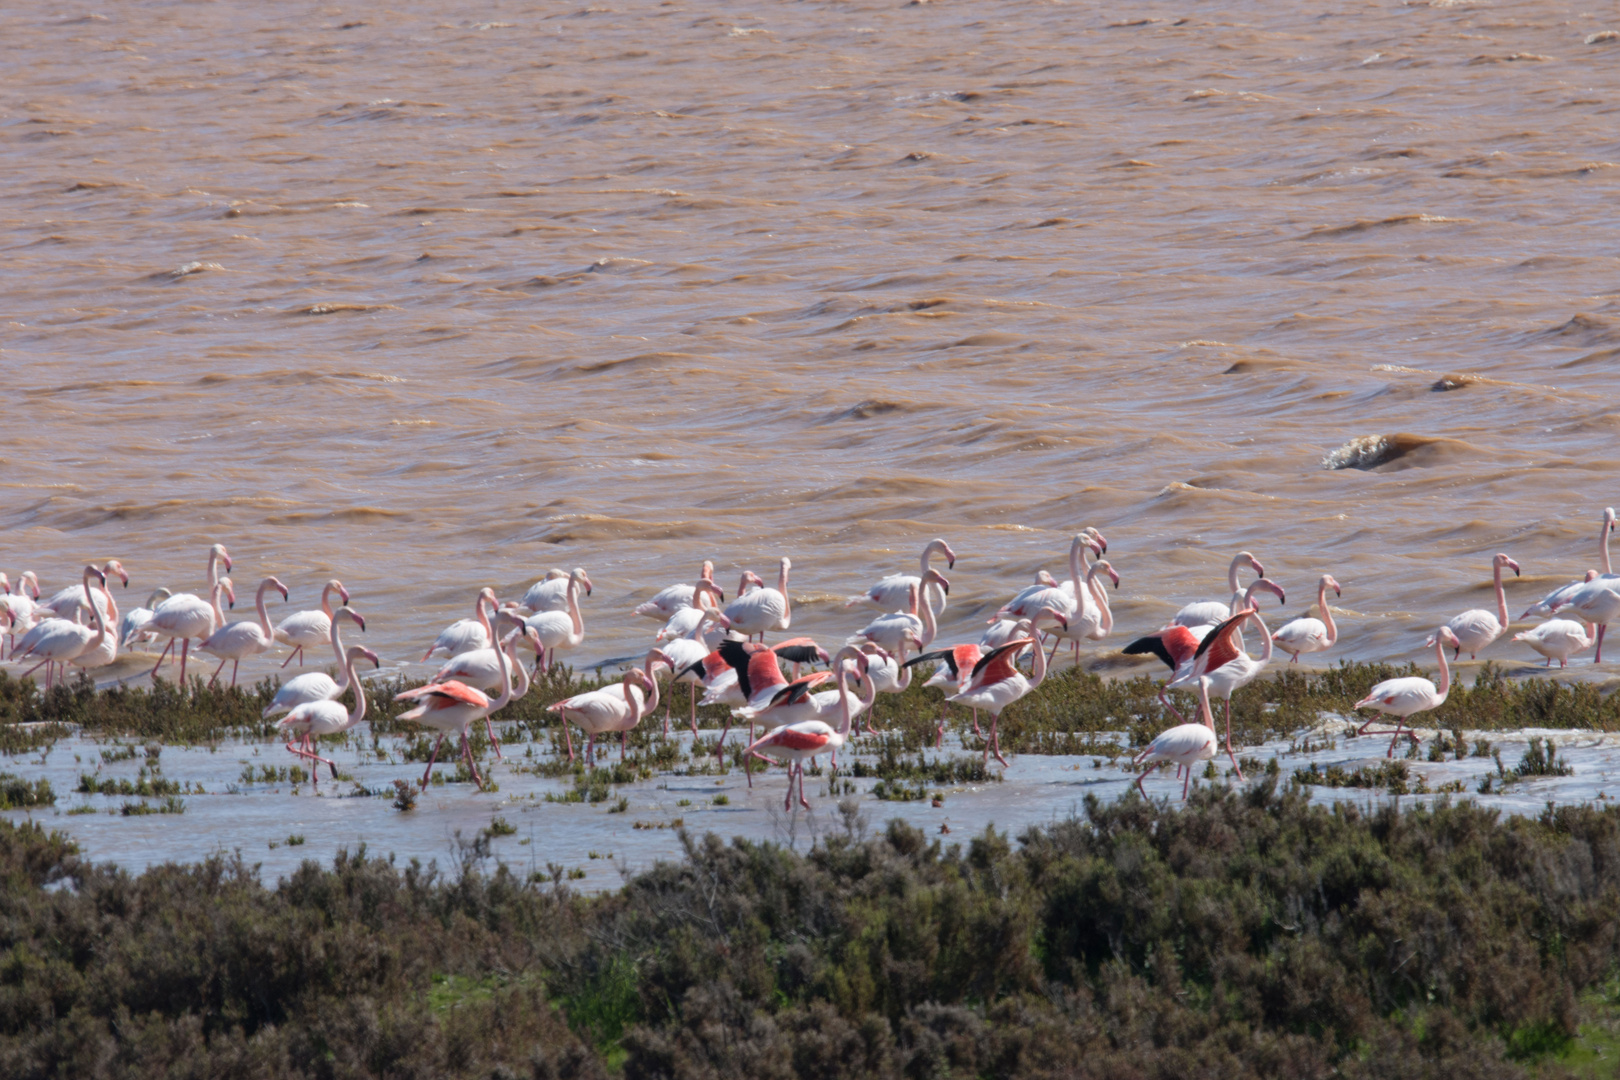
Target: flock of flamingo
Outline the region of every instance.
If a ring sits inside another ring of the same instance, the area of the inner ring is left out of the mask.
[[[881,611],[831,655],[809,638],[793,637],[768,646],[765,637],[791,630],[790,559],[781,558],[775,587],[747,570],[729,603],[706,561],[697,583],[669,585],[633,611],[663,623],[649,652],[616,683],[548,706],[563,719],[570,761],[574,726],[584,734],[586,763],[594,768],[596,738],[617,733],[623,758],[626,735],[659,705],[659,674],[689,686],[689,727],[697,736],[697,704],[724,704],[751,729],[743,761],[778,759],[789,767],[785,807],[810,805],[804,793],[804,762],[843,746],[880,693],[905,691],[918,665],[933,665],[925,685],[942,687],[947,702],[970,710],[985,755],[1007,766],[998,744],[1001,712],[1042,684],[1060,644],[1102,640],[1114,629],[1106,584],[1119,585],[1102,533],[1089,526],[1071,538],[1068,581],[1045,572],[996,611],[979,641],[938,648],[934,637],[951,588],[935,559],[954,570],[955,554],[943,539],[926,544],[917,574],[890,574],[845,605]],[[12,583],[0,572],[0,630],[11,633],[10,661],[45,668],[47,690],[68,668],[104,668],[135,643],[165,641],[151,674],[173,658],[184,686],[191,643],[219,661],[213,680],[231,663],[233,686],[240,660],[286,644],[302,667],[305,649],[330,644],[339,673],[304,672],[281,684],[264,716],[278,715],[291,752],[338,775],[335,762],[318,754],[317,739],[346,732],[364,719],[368,702],[354,666],[364,659],[381,666],[376,652],[342,643],[342,624],[366,627],[340,580],[325,583],[319,609],[296,612],[273,626],[265,602],[270,591],[288,598],[287,587],[272,575],[255,592],[256,619],[228,621],[221,600],[235,604],[231,557],[216,543],[207,553],[208,598],[158,589],[143,606],[120,615],[108,583],[130,581],[119,560],[84,567],[81,581],[43,599],[32,571]],[[1293,619],[1271,633],[1259,612],[1258,593],[1287,597],[1252,554],[1241,551],[1227,569],[1227,599],[1187,604],[1166,627],[1126,644],[1124,654],[1157,656],[1172,670],[1159,699],[1180,723],[1159,734],[1134,761],[1173,763],[1184,773],[1183,799],[1197,763],[1214,759],[1220,748],[1210,698],[1224,700],[1226,752],[1239,779],[1243,775],[1231,743],[1231,694],[1257,679],[1278,649],[1298,658],[1333,648],[1339,635],[1326,594],[1342,592],[1332,574],[1318,580],[1316,615]],[[491,588],[478,591],[472,615],[444,629],[422,658],[443,654],[447,661],[427,684],[398,695],[414,705],[400,717],[439,732],[421,783],[425,789],[445,738],[455,733],[472,778],[482,787],[468,734],[483,720],[497,758],[502,756],[491,716],[529,691],[531,677],[517,650],[532,650],[537,675],[585,638],[580,602],[593,588],[587,572],[552,570],[518,599],[502,602]],[[1382,715],[1395,717],[1389,756],[1412,716],[1441,706],[1451,688],[1446,653],[1476,655],[1505,634],[1510,623],[1502,571],[1521,567],[1505,553],[1492,558],[1496,609],[1472,609],[1450,619],[1426,641],[1435,648],[1439,682],[1412,676],[1381,681],[1354,708],[1374,710],[1359,735]],[[1598,543],[1602,568],[1548,594],[1520,616],[1546,620],[1512,638],[1561,665],[1593,643],[1599,663],[1606,624],[1620,617],[1620,577],[1611,568],[1608,544],[1617,516],[1605,509]],[[1188,723],[1164,692],[1173,688],[1196,692],[1200,714]],[[1259,657],[1249,655],[1242,633],[1251,622],[1259,636]],[[1032,648],[1034,661],[1027,677],[1016,663]],[[729,718],[716,746],[719,755],[730,728]],[[353,687],[353,709],[338,702]],[[979,712],[989,715],[988,733],[980,729]],[[942,714],[935,738],[941,744],[946,721]]]

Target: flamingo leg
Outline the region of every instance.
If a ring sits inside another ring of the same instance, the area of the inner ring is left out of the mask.
[[[182,688],[186,685],[186,673],[187,661],[189,653],[189,638],[182,639],[181,665],[180,678],[179,683]]]
[[[1186,767],[1186,776],[1184,780],[1183,801],[1185,802],[1188,796],[1192,771],[1190,765]]]
[[[1149,771],[1145,769],[1139,775],[1136,785],[1142,798],[1146,801],[1148,797],[1142,785]]]
[[[210,686],[214,686],[225,664],[229,661],[228,657],[222,659],[209,681]]]
[[[942,748],[943,737],[948,717],[948,703],[942,707],[941,716],[936,727],[936,749]]]
[[[472,776],[480,791],[484,790],[482,780],[472,756],[470,746],[470,740],[464,730],[461,739],[463,755],[467,763]]]
[[[1596,649],[1594,659],[1594,663],[1601,663],[1601,650],[1606,628],[1606,624],[1599,624],[1596,636]]]
[[[431,770],[436,760],[437,753],[438,753],[445,737],[444,733],[441,733],[436,741],[422,779],[421,787],[424,791],[428,785],[430,780]]]
[[[296,657],[302,652],[302,646],[298,646],[280,666],[280,669],[285,669],[292,661]],[[299,666],[303,666],[301,662]]]
[[[696,697],[695,692],[696,686],[696,682],[689,682],[689,699],[690,705],[689,718],[691,731],[695,739],[698,735],[698,731],[695,712],[696,702]]]
[[[163,651],[159,655],[149,676],[155,679],[160,668],[172,649],[174,639],[170,638]]]
[[[799,780],[799,803],[807,810],[811,809],[806,797],[804,787],[804,764],[801,760],[797,765],[797,769]]]
[[[1230,698],[1227,698],[1225,703],[1226,747],[1230,759],[1240,782],[1246,779],[1234,753],[1231,742],[1230,707]]]
[[[980,727],[976,707],[972,710],[973,714],[973,728],[975,736],[982,737],[982,733]]]
[[[1392,759],[1393,757],[1393,750],[1401,734],[1404,723],[1404,716],[1397,721],[1397,727],[1394,732],[1387,752],[1386,757]]]
[[[239,664],[239,659],[237,659],[232,661],[233,670],[233,674],[231,682],[231,686],[234,688],[237,684]]]
[[[488,737],[494,750],[498,760],[504,760],[504,756],[502,752],[499,740],[493,727],[492,717],[486,714],[485,718]]]
[[[1048,666],[1050,666],[1058,647],[1061,642],[1061,638],[1053,634],[1053,643],[1051,651],[1047,659]]]
[[[36,664],[31,668],[24,672],[18,677],[25,677],[31,674],[40,667],[49,664],[50,660],[42,660],[40,663]],[[50,672],[48,668],[47,673],[47,682],[49,682]]]
[[[585,757],[587,770],[594,770],[594,750],[595,734],[593,733],[587,736],[587,745]]]
[[[990,728],[990,737],[988,745],[988,751],[993,753],[997,760],[1006,768],[1008,764],[999,749],[999,737],[998,733],[999,713],[993,713]],[[988,755],[985,762],[988,763]]]
[[[565,739],[568,751],[569,761],[573,763],[575,756],[571,738],[571,728],[565,719],[564,723]]]
[[[627,732],[621,730],[621,763],[625,760]]]
[[[791,801],[792,797],[793,783],[793,767],[790,765],[787,788],[784,800],[784,810],[791,813],[792,805]]]
[[[1158,697],[1160,701],[1166,708],[1177,720],[1179,725],[1187,722],[1167,697],[1165,688],[1161,686]]]

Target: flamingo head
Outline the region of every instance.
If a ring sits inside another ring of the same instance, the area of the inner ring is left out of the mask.
[[[40,593],[37,577],[33,571],[25,571],[19,576],[17,587],[19,593],[27,593],[34,599],[39,599]]]
[[[1049,608],[1043,608],[1031,618],[1022,620],[1017,624],[1013,632],[1016,635],[1027,633],[1031,633],[1043,623],[1060,627],[1066,630],[1069,625],[1066,615]]]
[[[1082,529],[1082,533],[1088,537],[1091,542],[1094,551],[1100,555],[1106,554],[1107,550],[1107,542],[1104,536],[1096,529],[1088,526]]]
[[[856,681],[859,682],[865,678],[869,669],[869,663],[868,654],[861,647],[847,645],[840,650],[835,659],[835,666],[855,668]],[[870,648],[882,650],[877,646],[871,645]]]
[[[640,687],[644,693],[651,693],[655,689],[656,684],[651,675],[639,668],[633,668],[626,673],[621,680],[627,694],[630,686],[634,684]]]
[[[934,538],[927,546],[925,550],[925,557],[938,554],[946,559],[948,568],[954,569],[955,554],[953,550],[943,538]]]
[[[230,556],[224,545],[216,543],[210,548],[210,559],[222,562],[227,573],[232,570],[233,564]]]
[[[284,601],[289,597],[289,591],[286,586],[276,577],[273,576],[265,578],[261,586],[268,586],[276,589],[282,594]]]
[[[1093,573],[1101,573],[1105,574],[1110,578],[1116,591],[1120,582],[1120,577],[1114,570],[1109,562],[1105,560],[1100,560],[1094,564]]]
[[[85,567],[85,574],[87,579],[93,577],[97,579],[98,583],[104,586],[106,582],[106,574],[100,569],[91,564]]]
[[[1447,626],[1441,626],[1435,635],[1429,636],[1425,642],[1425,647],[1433,646],[1437,640],[1443,643],[1445,647],[1450,647],[1456,649],[1460,648],[1460,643],[1454,632]]]
[[[228,607],[234,610],[234,605],[236,601],[236,596],[234,590],[234,584],[231,578],[227,576],[222,576],[217,583],[219,589],[228,597]]]
[[[1493,568],[1507,568],[1512,569],[1516,577],[1520,575],[1520,565],[1513,559],[1504,553],[1497,553],[1493,559]]]
[[[592,593],[592,583],[584,569],[576,567],[570,576],[570,580],[582,584],[584,588],[586,596],[589,597]]]
[[[1035,584],[1050,588],[1058,585],[1057,581],[1051,573],[1044,569],[1039,569],[1035,575]]]
[[[367,659],[371,661],[375,668],[380,668],[380,659],[377,653],[370,649],[363,646],[356,645],[348,648],[346,654],[351,665],[358,659]]]
[[[105,578],[116,574],[120,579],[123,587],[127,588],[129,583],[129,576],[118,559],[107,560],[103,568],[105,584]]]
[[[347,605],[350,601],[350,595],[348,591],[341,581],[335,578],[329,580],[323,589],[335,592],[340,595],[343,604]]]
[[[333,615],[334,622],[339,618],[346,618],[356,624],[363,633],[366,629],[365,621],[360,614],[347,606],[342,606]]]
[[[1269,592],[1278,597],[1280,604],[1286,604],[1286,593],[1282,587],[1270,579],[1261,576],[1252,583],[1246,593],[1246,599],[1258,591],[1264,591]],[[1254,610],[1258,610],[1258,602],[1249,601]]]
[[[533,647],[537,653],[542,647],[542,643],[537,629],[531,626],[525,624],[523,628],[523,636]]]
[[[482,587],[478,594],[474,610],[481,610],[483,604],[487,603],[492,610],[499,611],[500,603],[493,588],[489,587]]]
[[[1338,582],[1330,575],[1323,575],[1320,581],[1320,587],[1324,590],[1328,588],[1332,588],[1336,596],[1342,596],[1341,588]]]
[[[765,581],[758,574],[750,570],[743,572],[739,589],[739,595],[746,590],[750,586],[763,587]]]
[[[672,659],[660,649],[652,648],[646,655],[644,663],[640,670],[648,677],[649,682],[651,682],[652,673],[656,665],[662,665],[673,671],[674,667]]]
[[[11,586],[8,577],[4,572],[0,572],[0,594],[10,595],[11,591]]]
[[[931,568],[922,575],[920,580],[923,585],[932,584],[936,584],[948,595],[950,591],[950,585],[948,580],[938,571]]]
[[[713,582],[714,565],[712,560],[704,560],[700,576],[700,581],[705,582]]]
[[[1259,577],[1265,577],[1265,571],[1262,565],[1250,552],[1242,551],[1234,558],[1233,563],[1234,568],[1246,565],[1253,570]]]
[[[1617,519],[1614,507],[1607,507],[1604,512],[1604,523],[1607,531],[1612,531],[1616,526]]]

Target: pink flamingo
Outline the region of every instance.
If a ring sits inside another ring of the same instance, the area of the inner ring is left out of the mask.
[[[741,594],[723,609],[732,628],[750,638],[756,634],[763,640],[764,634],[769,631],[790,629],[792,620],[791,601],[788,591],[788,580],[791,562],[785,555],[780,561],[778,586],[774,588],[760,587]]]
[[[367,702],[362,682],[355,677],[354,664],[357,658],[370,659],[376,667],[381,667],[377,653],[358,645],[349,648],[345,654],[342,668],[345,682],[354,685],[356,704],[351,712],[336,701],[326,699],[300,704],[279,721],[277,727],[291,736],[298,736],[298,742],[290,741],[286,744],[289,751],[310,760],[314,784],[318,787],[319,764],[328,764],[333,779],[337,779],[338,771],[332,759],[320,757],[314,747],[314,739],[340,734],[355,727],[366,716]]]
[[[713,579],[714,563],[709,560],[704,560],[699,579],[696,585],[681,583],[668,586],[634,609],[633,614],[663,621],[667,621],[681,611],[696,606],[696,590],[705,586],[711,589],[720,602],[724,602],[724,595]]]
[[[293,645],[293,651],[280,667],[284,669],[296,657],[303,667],[305,646],[318,646],[329,638],[333,613],[331,598],[334,593],[340,596],[343,606],[350,603],[350,594],[340,580],[333,578],[323,586],[319,610],[300,611],[286,617],[275,627],[274,636],[277,641]]]
[[[1273,657],[1273,640],[1256,608],[1242,609],[1209,632],[1200,643],[1192,660],[1186,662],[1166,685],[1166,690],[1196,683],[1204,711],[1209,712],[1209,697],[1212,692],[1225,700],[1226,730],[1226,750],[1241,782],[1244,776],[1231,745],[1230,706],[1232,693],[1255,680]],[[1263,652],[1258,660],[1250,657],[1242,648],[1238,634],[1239,629],[1246,620],[1254,621],[1263,637]]]
[[[54,665],[62,665],[64,678],[66,663],[101,645],[107,636],[103,607],[95,602],[91,589],[91,578],[105,584],[104,572],[93,565],[86,565],[83,575],[84,602],[93,616],[94,629],[65,618],[48,618],[36,624],[14,647],[12,659],[39,657],[39,662],[21,674],[25,677],[42,666],[46,667],[46,688],[51,689]]]
[[[985,709],[991,713],[990,735],[985,744],[985,764],[991,754],[1006,768],[1007,762],[1000,752],[998,730],[999,716],[1005,708],[1029,693],[1043,682],[1047,671],[1045,653],[1030,636],[1020,636],[986,654],[975,667],[966,686],[947,700],[975,709]],[[1067,623],[1064,615],[1044,608],[1031,619],[1020,620],[1021,635],[1034,634],[1043,622],[1063,626]],[[1015,667],[1015,659],[1025,646],[1035,645],[1032,675],[1027,678]]]
[[[1439,686],[1428,679],[1414,676],[1386,680],[1375,685],[1364,698],[1354,704],[1354,709],[1373,708],[1377,713],[1359,728],[1357,734],[1393,734],[1386,756],[1392,758],[1394,748],[1409,717],[1417,713],[1436,709],[1445,702],[1449,694],[1451,679],[1444,652],[1445,647],[1458,645],[1456,637],[1449,627],[1443,626],[1424,643],[1435,647],[1439,669]],[[1397,716],[1397,725],[1393,732],[1369,732],[1367,728],[1379,718],[1377,714],[1387,714]]]
[[[1326,599],[1327,589],[1332,588],[1336,596],[1343,596],[1339,584],[1331,575],[1323,575],[1319,581],[1319,594],[1317,606],[1322,618],[1302,617],[1287,622],[1271,636],[1275,645],[1292,656],[1290,663],[1297,663],[1300,655],[1324,651],[1336,644],[1338,631]]]
[[[972,672],[984,655],[980,645],[971,643],[952,646],[945,649],[922,653],[917,657],[904,661],[904,666],[909,667],[925,662],[934,662],[938,665],[924,686],[961,691],[965,686]],[[942,702],[942,712],[936,728],[936,748],[941,747],[948,718],[949,701]],[[972,710],[974,735],[982,737],[976,707]]]
[[[259,621],[243,620],[223,625],[198,645],[200,650],[221,658],[221,663],[209,680],[209,686],[216,682],[227,660],[233,664],[232,687],[236,686],[240,659],[265,652],[275,643],[274,630],[269,620],[265,603],[265,594],[268,588],[274,588],[286,598],[289,590],[276,578],[272,576],[262,580],[256,592],[256,609]]]
[[[804,762],[824,752],[836,752],[847,740],[852,720],[851,699],[846,682],[846,663],[854,665],[864,678],[867,661],[865,655],[858,650],[846,649],[840,651],[835,667],[836,693],[827,697],[834,700],[842,719],[837,729],[820,718],[805,719],[777,727],[750,744],[744,752],[745,762],[758,755],[767,755],[789,763],[788,786],[783,808],[791,812],[794,778],[798,778],[799,802],[806,809],[810,809],[804,790]],[[819,673],[800,682],[815,678],[825,679],[828,673]]]
[[[346,606],[336,610],[331,617],[328,635],[337,662],[340,679],[335,680],[324,672],[307,672],[294,677],[279,687],[271,703],[262,710],[262,717],[266,718],[308,703],[337,700],[348,687],[348,667],[345,660],[346,652],[341,639],[341,622],[348,621],[354,623],[363,633],[366,628],[363,616]]]
[[[586,767],[594,770],[594,746],[597,736],[617,731],[621,736],[621,762],[625,759],[628,732],[636,727],[642,717],[656,708],[660,694],[654,671],[656,665],[667,665],[668,659],[660,650],[654,649],[647,654],[644,666],[627,672],[617,687],[608,687],[567,698],[547,707],[562,718],[570,761],[574,760],[570,724],[579,726],[587,737]]]
[[[920,557],[920,576],[899,574],[885,576],[865,593],[847,598],[846,607],[869,605],[884,611],[894,611],[906,606],[909,586],[915,585],[921,588],[924,584],[923,579],[930,571],[932,558],[937,555],[946,558],[948,568],[954,569],[955,553],[944,539],[935,538],[926,545]],[[935,589],[924,592],[924,599],[935,611],[936,616],[945,610],[948,593]]]
[[[1266,576],[1263,566],[1251,553],[1244,551],[1237,554],[1229,565],[1228,578],[1228,589],[1232,598],[1229,602],[1207,601],[1190,603],[1179,610],[1172,622],[1189,627],[1218,624],[1228,619],[1243,602],[1244,595],[1238,579],[1239,570],[1246,566],[1251,569],[1260,577]]]
[[[147,632],[157,637],[168,639],[168,643],[160,654],[150,674],[155,679],[161,666],[170,653],[176,639],[182,641],[180,683],[184,687],[190,638],[204,639],[225,621],[218,605],[218,585],[221,579],[219,570],[221,563],[227,572],[232,569],[232,561],[224,545],[216,543],[210,547],[207,573],[210,589],[210,602],[204,602],[196,594],[184,593],[176,594],[161,602],[146,625]]]
[[[499,604],[493,589],[486,587],[480,590],[475,600],[475,610],[473,619],[461,619],[452,624],[439,634],[432,646],[424,654],[421,660],[425,661],[436,653],[444,652],[447,657],[454,657],[463,652],[489,647],[491,639],[489,618],[484,609],[486,602],[493,610],[498,610]]]
[[[1446,624],[1458,642],[1454,660],[1460,658],[1460,651],[1468,651],[1471,659],[1505,632],[1509,624],[1509,618],[1502,578],[1503,568],[1511,568],[1517,577],[1520,573],[1520,565],[1506,554],[1498,553],[1492,559],[1494,586],[1497,603],[1496,613],[1486,609],[1471,609],[1452,618]]]

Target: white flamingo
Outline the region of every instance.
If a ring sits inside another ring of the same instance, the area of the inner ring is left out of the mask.
[[[492,701],[484,692],[456,681],[424,685],[397,695],[395,700],[420,700],[419,705],[399,715],[396,719],[416,722],[439,732],[421,782],[424,791],[431,779],[431,771],[445,737],[452,732],[460,734],[462,755],[475,782],[482,791],[484,784],[472,756],[469,735],[471,725],[505,707],[513,698],[514,688],[504,649],[495,654],[502,669],[502,693]],[[486,592],[490,607],[498,611],[498,601],[491,589],[480,592],[479,613],[487,628],[488,622],[482,610]]]
[[[713,561],[705,560],[702,565],[701,573],[697,585],[682,583],[671,585],[659,591],[651,598],[634,609],[635,615],[666,621],[672,618],[680,612],[695,607],[695,591],[705,585],[711,587],[720,601],[724,602],[724,596],[713,580]]]
[[[944,539],[935,538],[926,545],[920,557],[920,575],[896,574],[885,576],[865,593],[847,598],[846,607],[868,605],[883,611],[895,611],[906,605],[910,585],[924,586],[923,577],[930,573],[932,557],[939,556],[946,559],[948,568],[954,569],[955,553]],[[948,593],[937,587],[923,588],[923,599],[938,615],[946,609]]]
[[[1520,565],[1506,554],[1498,553],[1492,559],[1494,586],[1497,603],[1496,613],[1486,609],[1471,609],[1452,618],[1446,624],[1457,640],[1458,657],[1461,651],[1468,651],[1471,659],[1505,632],[1510,622],[1502,578],[1503,568],[1511,568],[1517,577],[1520,573]]]
[[[498,609],[499,603],[492,588],[484,587],[475,598],[474,618],[458,620],[442,631],[422,657],[423,662],[442,651],[448,658],[473,650],[490,646],[490,623],[484,609],[486,603],[493,609]]]
[[[1554,612],[1561,615],[1575,615],[1583,621],[1596,627],[1594,663],[1601,663],[1601,651],[1607,624],[1620,619],[1620,577],[1600,577],[1583,584],[1555,604]]]
[[[724,614],[733,629],[749,637],[759,635],[762,641],[765,632],[790,629],[792,617],[791,602],[788,592],[788,582],[791,560],[785,556],[780,559],[778,587],[774,588],[760,587],[742,594],[725,607]]]
[[[4,585],[5,593],[0,595],[0,611],[6,616],[13,649],[17,633],[27,633],[38,619],[38,600],[40,592],[34,571],[25,571],[20,575],[14,592],[4,573],[0,573],[0,584]]]
[[[934,584],[948,596],[950,583],[937,571],[930,569],[923,574],[919,583],[908,584],[904,609],[877,617],[855,634],[853,639],[862,639],[873,642],[891,653],[900,653],[907,635],[920,641],[922,649],[931,644],[937,633],[937,623],[932,605],[920,603],[920,589]]]
[[[338,701],[327,699],[302,703],[291,710],[276,726],[289,738],[287,749],[294,754],[310,759],[313,782],[318,787],[319,765],[323,763],[329,766],[332,778],[336,780],[338,773],[334,760],[320,756],[315,748],[315,739],[344,733],[359,724],[366,716],[367,704],[363,684],[354,674],[355,661],[362,658],[371,660],[376,667],[381,667],[377,653],[357,644],[346,651],[341,666],[344,682],[355,686],[355,704],[354,710],[346,710]]]
[[[1589,570],[1583,580],[1570,583],[1547,594],[1523,613],[1520,618],[1547,617],[1567,602],[1569,595],[1586,584],[1601,576],[1606,578],[1614,576],[1609,551],[1609,539],[1616,526],[1616,510],[1608,506],[1603,513],[1598,540],[1599,561],[1602,571]]]
[[[13,651],[12,660],[37,658],[39,662],[21,674],[25,677],[42,666],[46,666],[46,689],[52,688],[54,666],[62,665],[65,680],[65,665],[87,651],[97,649],[108,636],[101,606],[92,600],[91,583],[92,577],[104,585],[105,579],[103,571],[93,565],[87,565],[83,574],[83,594],[94,623],[94,629],[68,619],[54,617],[41,620],[18,642]]]
[[[568,594],[571,582],[579,582],[584,586],[586,597],[592,594],[592,584],[584,568],[575,568],[571,575],[550,576],[557,571],[548,572],[547,577],[529,588],[519,603],[525,615],[549,611],[565,611],[569,605]]]
[[[1297,663],[1300,655],[1325,651],[1336,644],[1339,633],[1325,595],[1330,587],[1337,596],[1342,596],[1340,584],[1330,575],[1323,575],[1319,581],[1319,593],[1317,605],[1321,618],[1307,616],[1294,619],[1288,622],[1271,636],[1278,649],[1291,654],[1291,663]]]
[[[1585,626],[1578,621],[1566,619],[1552,619],[1538,625],[1530,630],[1515,634],[1512,640],[1524,643],[1546,658],[1546,666],[1550,667],[1552,659],[1559,659],[1561,668],[1567,668],[1568,658],[1594,644]]]
[[[67,586],[38,604],[47,614],[77,622],[85,621],[90,607],[83,590],[77,586]],[[96,606],[101,609],[104,620],[115,626],[119,619],[117,606],[110,593],[103,587],[97,587],[90,590]],[[127,589],[129,578],[118,559],[110,559],[101,568],[104,580],[117,576]]]
[[[1219,744],[1211,715],[1208,723],[1186,723],[1171,728],[1161,733],[1133,760],[1139,766],[1156,761],[1169,761],[1186,770],[1183,792],[1183,801],[1187,798],[1194,765],[1198,762],[1212,760],[1218,752]],[[1145,799],[1146,793],[1142,786],[1150,770],[1142,769],[1136,782],[1139,791]]]
[[[151,593],[144,606],[137,606],[124,613],[119,624],[118,642],[121,647],[128,648],[139,642],[145,642],[155,640],[154,636],[146,629],[155,609],[160,603],[173,595],[171,590],[165,587],[160,587]]]
[[[582,570],[575,570],[566,583],[565,592],[565,607],[564,611],[544,610],[530,616],[524,621],[534,632],[540,644],[536,656],[536,672],[547,672],[554,663],[557,649],[576,649],[584,640],[584,627],[579,604],[579,589],[589,590],[589,582]]]
[[[275,644],[274,628],[270,622],[265,603],[266,589],[275,588],[286,599],[289,591],[276,577],[263,578],[256,592],[256,605],[257,621],[241,620],[221,626],[198,645],[200,650],[220,658],[220,664],[209,680],[210,686],[217,680],[227,660],[233,664],[232,687],[236,686],[240,659],[263,653]]]
[[[1387,756],[1392,758],[1394,747],[1405,727],[1407,719],[1416,713],[1433,710],[1445,703],[1449,693],[1451,678],[1444,653],[1445,646],[1458,647],[1457,639],[1449,627],[1443,626],[1424,643],[1435,647],[1439,669],[1439,685],[1425,678],[1413,676],[1386,680],[1375,685],[1362,700],[1355,703],[1354,709],[1371,708],[1378,713],[1397,716],[1397,727],[1391,732],[1368,732],[1368,727],[1378,719],[1378,714],[1361,726],[1357,734],[1392,734]]]
[[[1244,594],[1238,578],[1239,570],[1247,566],[1260,577],[1266,576],[1262,565],[1250,552],[1244,551],[1237,554],[1230,563],[1228,573],[1228,589],[1232,599],[1224,603],[1220,601],[1206,601],[1190,603],[1181,608],[1173,619],[1173,623],[1190,627],[1219,624],[1230,618],[1236,607],[1242,606]]]
[[[262,717],[267,719],[272,716],[314,702],[337,700],[349,686],[349,668],[344,661],[347,654],[341,639],[341,622],[348,621],[354,623],[363,633],[366,629],[363,617],[345,605],[336,610],[330,619],[329,638],[338,665],[339,679],[335,680],[324,672],[308,672],[299,674],[279,687],[271,702],[262,712]]]
[[[217,601],[221,563],[227,572],[232,569],[232,561],[224,545],[216,543],[210,547],[207,572],[212,602],[205,602],[198,596],[188,593],[175,594],[153,609],[153,615],[146,625],[147,631],[157,638],[165,638],[168,642],[151,671],[154,680],[162,664],[172,650],[176,639],[182,642],[180,684],[184,685],[190,638],[204,639],[223,623],[222,615],[216,623]]]
[[[296,657],[303,666],[305,646],[318,646],[329,639],[333,610],[331,598],[334,593],[340,596],[342,605],[348,605],[351,599],[348,591],[339,580],[334,578],[329,580],[322,588],[320,609],[300,611],[288,616],[275,626],[274,635],[277,641],[294,646],[293,650],[281,666],[283,670]]]
[[[570,725],[579,726],[587,738],[586,767],[594,770],[594,745],[598,736],[615,732],[621,733],[621,760],[624,759],[628,732],[637,726],[642,717],[656,708],[659,692],[654,670],[656,664],[668,664],[668,658],[657,649],[649,652],[644,668],[632,668],[622,679],[620,685],[573,696],[548,706],[548,710],[557,713],[563,721],[570,762],[574,760]]]

